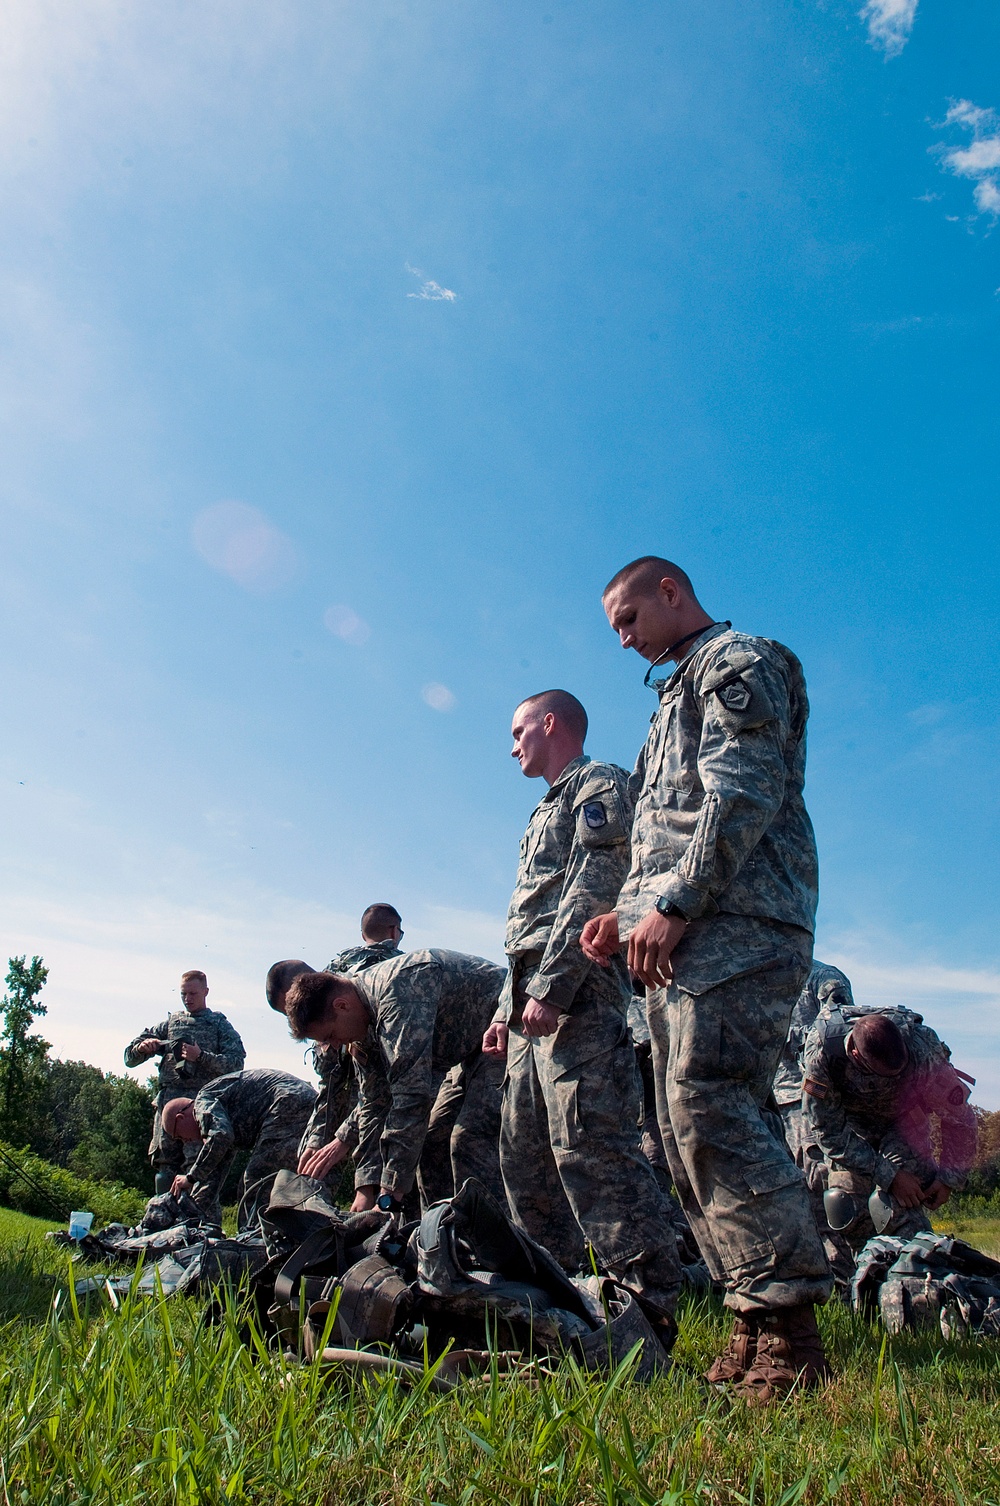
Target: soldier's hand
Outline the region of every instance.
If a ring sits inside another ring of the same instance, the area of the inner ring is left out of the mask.
[[[368,1211],[374,1208],[378,1192],[378,1187],[373,1185],[358,1188],[351,1206],[351,1212],[357,1212]]]
[[[689,922],[680,916],[665,916],[653,909],[643,919],[629,937],[627,960],[630,971],[647,987],[666,987],[672,979],[671,955],[685,933]]]
[[[530,1037],[539,1037],[551,1035],[557,1030],[560,1018],[560,1011],[553,1006],[529,997],[522,1012],[521,1025],[524,1033]]]
[[[345,1160],[349,1153],[349,1147],[341,1140],[335,1138],[326,1145],[317,1149],[306,1150],[300,1157],[297,1168],[299,1174],[321,1179],[333,1168]]]
[[[174,1179],[171,1185],[171,1194],[176,1197],[189,1191],[191,1186],[191,1179],[187,1176],[183,1174],[178,1174]]]
[[[581,934],[581,946],[587,959],[604,967],[608,967],[610,958],[620,950],[618,919],[616,912],[610,912],[593,918],[586,923]]]
[[[198,1060],[202,1054],[202,1049],[196,1044],[184,1041],[181,1046],[181,1053],[184,1060],[192,1063]]]
[[[929,1188],[924,1191],[923,1198],[924,1205],[932,1211],[939,1209],[950,1197],[953,1189],[939,1179],[935,1179]]]
[[[493,1021],[488,1028],[483,1037],[482,1049],[484,1055],[506,1058],[508,1047],[509,1027],[506,1021]]]
[[[148,1058],[163,1049],[166,1043],[154,1037],[147,1037],[140,1041],[136,1048],[136,1052],[144,1058]]]
[[[923,1205],[925,1197],[925,1191],[918,1177],[902,1168],[897,1172],[889,1189],[891,1197],[904,1209],[911,1209],[918,1208]]]

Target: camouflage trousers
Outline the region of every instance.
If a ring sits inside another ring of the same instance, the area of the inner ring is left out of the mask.
[[[595,968],[578,993],[571,1014],[562,1016],[554,1035],[528,1039],[512,1020],[509,1036],[499,1159],[512,1216],[531,1237],[546,1246],[567,1270],[590,1269],[590,1253],[600,1271],[614,1275],[658,1311],[670,1316],[676,1305],[682,1277],[669,1210],[639,1143],[639,1083],[633,1048],[626,1024],[623,980],[617,967],[607,971]],[[515,991],[515,1011],[524,1004]]]
[[[242,1178],[237,1217],[239,1232],[258,1228],[259,1214],[267,1205],[274,1176],[281,1170],[296,1170],[300,1141],[311,1112],[313,1100],[303,1101],[301,1097],[279,1094],[264,1120],[252,1149]],[[196,1182],[192,1188],[192,1196],[210,1222],[222,1223],[221,1193],[235,1153],[235,1147],[226,1157],[210,1180]]]
[[[794,928],[774,927],[774,946],[767,961],[769,927],[750,923],[748,958],[758,969],[712,982],[721,967],[703,927],[691,928],[693,945],[675,958],[675,980],[668,988],[651,991],[647,1001],[660,1128],[674,1184],[713,1279],[725,1285],[725,1305],[740,1313],[827,1301],[833,1284],[803,1177],[790,1156],[776,1116],[765,1107],[795,1001],[810,968],[806,941],[781,934]],[[696,948],[701,937],[706,958],[700,968]],[[700,975],[712,985],[693,991]],[[677,979],[693,983],[686,990]]]
[[[479,1054],[472,1061],[460,1063],[445,1075],[433,1105],[417,1171],[417,1181],[422,1209],[454,1195],[468,1176],[477,1177],[503,1206],[505,1200],[499,1158],[501,1107],[504,1065],[501,1060]]]

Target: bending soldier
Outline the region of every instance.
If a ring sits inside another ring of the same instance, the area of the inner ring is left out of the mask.
[[[593,966],[578,945],[585,922],[614,903],[629,866],[632,809],[626,772],[615,765],[592,761],[583,752],[588,718],[578,699],[558,689],[530,697],[513,713],[513,754],[527,778],[543,778],[549,787],[527,825],[507,926],[508,976],[500,1008],[484,1039],[484,1050],[508,1061],[502,1113],[501,1169],[514,1219],[570,1271],[589,1266],[590,1251],[599,1269],[634,1290],[661,1325],[659,1331],[670,1348],[681,1273],[669,1210],[638,1140],[639,1086],[627,1015],[631,989],[620,957],[607,969]]]
[[[279,1170],[295,1168],[302,1133],[316,1099],[315,1089],[289,1073],[268,1069],[255,1069],[219,1078],[202,1089],[194,1099],[178,1096],[164,1106],[162,1116],[165,1132],[199,1148],[186,1172],[175,1177],[170,1190],[175,1194],[189,1192],[208,1222],[222,1225],[221,1194],[227,1171],[238,1148],[251,1152],[242,1180],[238,1219],[239,1231],[255,1228],[261,1208],[267,1205],[272,1178]]]
[[[920,1016],[902,1008],[877,1011],[847,1005],[822,1009],[807,1037],[803,1052],[802,1136],[804,1157],[819,1169],[826,1184],[831,1223],[839,1226],[855,1252],[876,1231],[866,1203],[877,1189],[892,1203],[892,1218],[877,1231],[905,1238],[932,1228],[927,1213],[938,1208],[964,1183],[975,1156],[977,1134],[975,1113],[968,1101],[971,1081],[952,1066],[948,1048]],[[938,1159],[933,1148],[932,1121],[937,1120],[941,1151]]]
[[[175,1175],[182,1169],[185,1160],[184,1145],[164,1133],[161,1112],[167,1101],[180,1095],[195,1095],[202,1086],[224,1074],[241,1071],[245,1060],[245,1049],[238,1033],[224,1015],[207,1007],[208,984],[204,972],[190,969],[181,976],[180,995],[184,1008],[170,1014],[167,1019],[140,1032],[124,1050],[125,1066],[134,1068],[154,1056],[160,1056],[151,1141],[148,1153],[156,1174],[156,1193],[168,1191]]]
[[[637,798],[630,870],[615,911],[594,919],[583,931],[584,952],[608,964],[627,939],[629,969],[646,985],[660,1128],[675,1187],[714,1279],[726,1285],[725,1303],[736,1315],[730,1344],[707,1373],[712,1384],[734,1385],[751,1405],[773,1401],[795,1386],[815,1385],[829,1375],[813,1307],[827,1300],[833,1283],[800,1171],[795,1167],[766,1104],[795,1001],[809,972],[818,884],[814,835],[802,798],[808,705],[801,665],[788,648],[737,632],[704,612],[684,571],[652,555],[632,562],[617,574],[603,593],[604,611],[622,643],[655,665],[674,660],[675,670],[653,684],[660,702],[635,772]]]
[[[454,1186],[474,1174],[497,1196],[502,1195],[498,1152],[501,1073],[481,1051],[482,1034],[495,1009],[504,971],[486,960],[438,949],[411,952],[375,965],[354,976],[303,972],[288,989],[286,1011],[293,1036],[337,1047],[355,1044],[354,1059],[360,1082],[355,1209],[372,1207],[377,1197],[387,1208],[400,1205],[414,1183],[436,1096],[448,1071],[461,1064],[467,1073],[467,1088],[449,1140]],[[422,1201],[429,1201],[421,1184]]]

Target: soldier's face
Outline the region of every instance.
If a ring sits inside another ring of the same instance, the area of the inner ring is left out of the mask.
[[[541,715],[533,708],[524,705],[517,708],[512,725],[513,746],[511,756],[519,762],[523,774],[530,778],[542,776],[546,763],[546,742],[547,730],[553,722],[552,713]]]
[[[604,598],[603,605],[611,627],[618,635],[623,649],[632,648],[650,663],[655,660],[676,640],[678,611],[681,604],[678,589],[672,580],[666,578],[655,591],[640,593],[625,586],[617,589]]]
[[[336,1047],[364,1040],[368,1032],[369,1020],[367,1011],[354,992],[338,997],[328,1004],[323,1015],[305,1028],[307,1037],[327,1046]]]
[[[165,1120],[164,1127],[169,1135],[184,1142],[190,1142],[201,1139],[201,1133],[196,1119],[191,1109],[187,1107],[175,1116],[172,1128],[169,1128]]]
[[[205,1009],[208,990],[207,984],[198,979],[188,979],[182,981],[180,988],[181,1001],[190,1014],[194,1015],[199,1013]]]

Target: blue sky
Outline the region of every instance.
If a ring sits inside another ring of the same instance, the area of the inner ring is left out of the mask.
[[[4,735],[0,749],[0,947],[43,954],[51,968],[45,1031],[59,1051],[117,1067],[123,1040],[174,1007],[180,970],[201,964],[259,1064],[302,1061],[262,1002],[262,972],[279,955],[321,962],[353,938],[365,903],[390,898],[403,910],[407,942],[499,954],[522,825],[540,792],[508,759],[510,711],[525,693],[563,684],[591,711],[590,752],[631,766],[653,707],[639,659],[620,652],[599,608],[600,588],[625,559],[655,550],[685,564],[710,612],[789,643],[805,662],[813,704],[808,798],[820,841],[823,886],[816,955],[847,967],[861,999],[916,1003],[980,1080],[976,1101],[1000,1107],[1000,946],[997,921],[997,337],[1000,330],[1000,12],[983,0],[834,0],[499,4],[180,3],[163,12],[128,0],[17,0],[0,59],[0,394]]]

